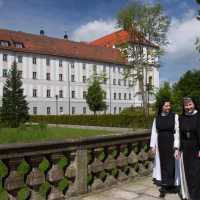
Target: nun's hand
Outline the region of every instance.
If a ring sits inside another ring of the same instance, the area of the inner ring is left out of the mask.
[[[200,150],[198,153],[198,158],[200,158]]]
[[[176,160],[179,160],[180,158],[180,152],[177,148],[174,153],[174,156]]]

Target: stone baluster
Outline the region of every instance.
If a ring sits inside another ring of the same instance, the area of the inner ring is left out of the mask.
[[[23,158],[13,158],[9,160],[8,159],[7,165],[9,169],[9,174],[7,178],[5,180],[5,188],[9,194],[8,195],[10,200],[17,200],[17,194],[20,189],[24,186],[24,180],[23,176],[22,176],[17,172],[17,168],[20,164],[22,162]]]
[[[44,158],[42,155],[38,155],[36,156],[31,156],[26,159],[28,162],[31,168],[31,172],[28,175],[26,179],[26,183],[32,190],[31,196],[31,200],[37,200],[38,198],[37,194],[39,190],[40,185],[42,185],[45,181],[45,174],[40,171],[39,169],[39,165]]]
[[[70,152],[69,157],[70,162],[67,168],[66,167],[65,175],[69,181],[69,184],[68,189],[65,195],[68,197],[68,196],[72,196],[76,194],[77,194],[77,190],[75,184],[75,180],[77,173],[76,175],[77,171],[77,168],[75,159],[76,157],[76,152]]]
[[[64,195],[57,187],[58,182],[62,179],[64,178],[64,172],[62,168],[57,165],[59,164],[57,164],[60,159],[64,157],[65,156],[61,153],[54,153],[56,154],[51,154],[48,158],[48,159],[52,165],[50,170],[48,171],[47,176],[47,180],[52,184],[49,195],[48,196],[48,200],[65,200]]]

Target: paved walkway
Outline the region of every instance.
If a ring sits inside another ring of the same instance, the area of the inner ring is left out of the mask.
[[[119,184],[111,189],[97,192],[84,195],[80,197],[75,197],[69,199],[71,200],[157,200],[161,198],[158,198],[158,194],[159,196],[158,187],[157,189],[155,185],[152,184],[151,176],[146,178],[139,178],[136,180],[126,183]],[[177,194],[167,194],[165,198],[163,199],[168,200],[180,200],[180,199]]]

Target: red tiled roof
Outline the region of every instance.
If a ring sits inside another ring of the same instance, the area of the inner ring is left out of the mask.
[[[126,64],[126,58],[122,57],[120,51],[116,49],[112,49],[98,46],[80,42],[76,42],[63,39],[54,38],[43,35],[36,35],[28,33],[12,31],[10,30],[0,29],[0,41],[8,41],[11,45],[7,47],[0,46],[0,49],[9,50],[18,52],[33,53],[37,54],[57,56],[75,59],[79,59],[92,61],[109,63],[122,64]],[[23,43],[24,48],[16,48],[14,45],[15,42]]]
[[[89,43],[91,44],[99,46],[110,47],[108,48],[118,45],[122,45],[129,42],[138,43],[138,37],[135,37],[134,42],[133,40],[128,32],[124,30],[120,30],[115,32],[100,38],[95,40]],[[158,48],[158,46],[152,43],[140,35],[140,43],[146,46],[150,46],[156,48]]]

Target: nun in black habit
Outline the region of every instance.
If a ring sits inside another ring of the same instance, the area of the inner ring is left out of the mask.
[[[196,200],[200,200],[200,113],[196,103],[192,98],[188,97],[187,97],[183,99],[183,111],[182,116],[181,114],[179,118],[180,136],[180,143],[181,159],[180,163],[181,185],[183,199]]]
[[[178,163],[177,163],[174,155],[178,155],[178,150],[180,140],[179,139],[179,128],[178,115],[171,111],[171,105],[169,100],[164,100],[159,106],[158,114],[154,120],[152,128],[150,145],[152,153],[155,155],[154,162],[153,175],[154,183],[160,187],[159,192],[160,190],[160,197],[164,197],[166,193],[172,190],[175,190],[179,183],[179,178],[178,173],[179,175]]]

